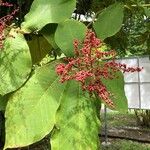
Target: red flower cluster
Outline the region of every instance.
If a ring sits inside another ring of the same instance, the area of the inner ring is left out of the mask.
[[[0,2],[0,6],[12,7],[14,5],[7,2],[2,2],[1,4]]]
[[[19,8],[15,9],[15,10],[10,13],[12,14],[9,14],[5,16],[4,15],[1,19],[0,17],[0,49],[3,48],[3,41],[4,41],[6,36],[4,31],[8,25],[9,23],[10,25],[10,21],[14,18],[14,14],[15,16],[16,14],[19,10]],[[14,7],[12,6],[14,5],[7,2],[3,3],[0,3],[0,6],[10,7]]]
[[[121,70],[124,72],[130,72],[141,71],[141,68],[136,68],[128,67],[124,64],[116,63],[114,59],[117,53],[113,50],[109,51],[102,51],[101,48],[104,44],[101,40],[96,38],[95,33],[88,29],[84,42],[82,43],[80,45],[79,41],[75,39],[74,43],[75,57],[73,58],[67,58],[63,59],[68,62],[59,64],[56,66],[56,70],[57,74],[61,76],[61,80],[60,80],[62,83],[69,80],[75,80],[81,83],[82,89],[87,91],[91,94],[89,95],[97,94],[101,99],[102,100],[112,108],[115,108],[114,104],[111,99],[113,96],[113,94],[109,92],[103,82],[104,79],[109,79],[111,80],[117,77],[115,73]],[[107,61],[108,56],[110,59],[111,57],[111,61]],[[83,46],[82,48],[79,48],[79,43],[80,47]]]

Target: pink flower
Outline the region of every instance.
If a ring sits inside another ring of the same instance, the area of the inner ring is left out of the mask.
[[[76,81],[85,82],[86,79],[93,76],[93,74],[88,71],[87,71],[81,70],[83,71],[80,71],[76,73],[74,78],[75,78]]]
[[[96,38],[95,33],[90,30],[88,30],[86,34],[86,36],[83,43],[80,43],[80,49],[79,46],[79,41],[77,40],[74,41],[74,47],[75,57],[69,58],[65,58],[64,60],[68,63],[66,64],[61,64],[57,65],[56,70],[57,74],[60,75],[62,83],[69,80],[75,80],[79,82],[80,82],[83,91],[88,91],[91,97],[94,93],[98,95],[100,99],[110,106],[111,108],[115,108],[115,106],[112,100],[111,99],[113,95],[113,94],[108,91],[106,87],[102,82],[102,79],[107,79],[105,80],[117,78],[116,73],[117,71],[130,72],[141,71],[141,68],[135,67],[128,67],[124,64],[116,63],[114,59],[117,53],[113,50],[103,52],[99,50],[103,44],[101,40]],[[102,60],[107,60],[107,56],[108,57],[112,58],[112,61],[103,61],[102,63]]]
[[[65,70],[65,64],[60,64],[56,66],[56,72],[58,75],[62,75]]]
[[[12,13],[5,15],[7,16],[2,16],[4,17],[0,18],[0,49],[4,48],[3,47],[3,42],[5,39],[7,35],[5,35],[4,31],[11,22],[14,17],[15,14],[16,16],[16,14],[19,10],[19,8],[15,9],[11,12]],[[14,5],[7,2],[4,3],[0,3],[0,6],[11,7]]]

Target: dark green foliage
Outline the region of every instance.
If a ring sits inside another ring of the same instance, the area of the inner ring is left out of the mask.
[[[117,0],[119,2],[123,2],[124,4],[125,9],[124,10],[124,18],[123,25],[121,29],[118,33],[113,36],[106,39],[105,38],[105,42],[111,46],[112,48],[117,50],[119,55],[122,57],[130,55],[143,55],[150,54],[150,28],[150,8],[149,10],[150,5],[147,6],[146,4],[149,4],[149,1],[144,0],[140,1],[136,0]],[[92,4],[92,10],[95,12],[97,12],[107,7],[111,4],[113,4],[116,0],[94,0]]]
[[[148,127],[149,129],[150,125],[150,110],[135,110],[136,120],[137,118],[137,124],[143,127]]]

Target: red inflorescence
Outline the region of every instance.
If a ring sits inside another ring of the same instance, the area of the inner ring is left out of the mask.
[[[0,49],[4,48],[3,47],[3,42],[6,36],[4,31],[10,23],[11,21],[19,10],[19,8],[16,9],[11,12],[11,14],[9,14],[5,16],[4,15],[1,19],[0,17]],[[10,7],[14,7],[12,6],[14,5],[7,2],[3,3],[0,3],[0,6]]]
[[[2,2],[1,4],[0,2],[0,6],[13,7],[13,4],[6,2]]]
[[[115,59],[116,53],[114,50],[106,51],[105,52],[101,50],[101,46],[104,44],[100,39],[96,38],[95,33],[90,30],[88,30],[86,34],[85,39],[83,43],[79,43],[78,39],[74,41],[74,47],[75,57],[73,58],[67,58],[63,59],[68,62],[59,64],[56,66],[56,70],[57,74],[61,76],[61,80],[60,80],[62,83],[69,80],[75,80],[81,83],[82,89],[88,91],[92,97],[93,94],[97,94],[101,99],[102,100],[112,108],[115,108],[115,106],[111,99],[113,97],[113,93],[109,92],[106,87],[103,83],[103,79],[110,80],[111,80],[117,77],[115,73],[119,71],[126,72],[130,72],[141,71],[141,68],[137,67],[128,67],[126,66],[128,65],[115,62]],[[108,57],[111,58],[111,61],[106,61]],[[79,45],[84,46],[81,48],[79,48]]]

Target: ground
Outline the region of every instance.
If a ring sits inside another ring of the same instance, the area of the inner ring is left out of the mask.
[[[102,150],[150,150],[150,128],[143,127],[138,125],[135,115],[133,111],[128,111],[130,112],[126,114],[122,114],[115,112],[111,112],[107,113],[108,139],[108,146],[105,146],[105,143],[102,147]],[[104,136],[105,131],[104,130],[105,124],[104,115],[102,112],[101,116],[102,126],[101,132],[102,138],[101,137],[102,141],[100,142],[104,142],[105,141]]]

